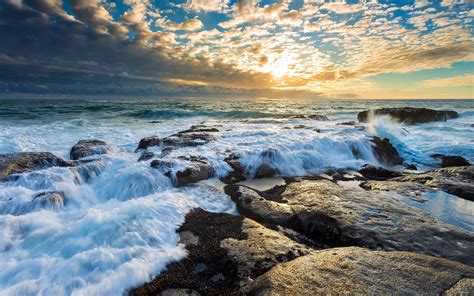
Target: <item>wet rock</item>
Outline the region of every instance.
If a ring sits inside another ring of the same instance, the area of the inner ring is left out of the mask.
[[[138,146],[135,151],[136,152],[140,150],[144,150],[150,147],[157,146],[161,145],[161,141],[159,137],[157,136],[152,136],[150,137],[146,137],[140,140]]]
[[[474,268],[450,260],[406,252],[392,252],[372,251],[362,248],[350,247],[318,251],[277,266],[265,274],[256,279],[249,287],[243,290],[243,294],[254,295],[344,295],[348,293],[359,295],[440,295],[444,292],[448,293],[459,287],[463,292],[467,290],[461,286],[473,281],[474,273]]]
[[[371,166],[373,165],[365,164],[359,172],[363,176],[368,179],[375,180],[385,180],[400,176],[402,175],[401,173],[385,169],[386,168]]]
[[[214,132],[218,132],[220,131],[216,128],[212,127],[208,127],[204,125],[196,125],[192,126],[187,130],[179,132],[178,134],[193,133],[205,133]]]
[[[156,159],[152,161],[151,160],[150,165],[151,167],[157,169],[171,169],[171,168],[173,165],[174,164],[170,161],[158,159]]]
[[[469,200],[474,201],[474,166],[466,166],[462,167],[450,167],[438,169],[419,174],[413,174],[392,179],[390,180],[404,183],[413,182],[423,184],[432,188],[438,188],[450,194]]]
[[[448,156],[440,154],[432,154],[431,157],[440,161],[441,161],[441,166],[444,167],[451,167],[466,166],[470,166],[470,163],[464,158],[460,156]]]
[[[266,162],[263,162],[256,170],[254,178],[258,179],[263,178],[270,178],[276,176],[278,173],[278,171],[270,164]]]
[[[307,127],[304,125],[297,125],[292,128],[294,129],[303,129]]]
[[[4,179],[13,174],[17,174],[27,172],[44,169],[55,166],[66,167],[75,165],[75,162],[67,161],[48,152],[22,152],[16,153],[0,154],[0,180]]]
[[[187,215],[184,223],[179,230],[181,241],[189,252],[188,256],[181,261],[172,263],[157,278],[141,287],[131,291],[130,295],[154,295],[169,289],[191,289],[203,295],[239,295],[238,290],[250,282],[254,278],[262,274],[280,262],[285,262],[309,253],[311,249],[293,241],[276,231],[268,229],[253,221],[242,217],[223,213],[212,213],[199,209],[195,209]]]
[[[397,151],[390,142],[389,139],[376,137],[372,137],[371,142],[374,144],[372,148],[374,154],[381,163],[391,166],[396,165],[401,165],[403,162],[403,160]]]
[[[179,147],[197,146],[205,144],[216,139],[214,136],[206,133],[197,133],[191,132],[193,133],[180,133],[164,138],[163,141],[164,145]]]
[[[175,186],[180,187],[185,186],[191,183],[194,183],[211,178],[214,172],[213,168],[207,162],[199,161],[193,160],[188,167],[183,170],[176,172],[175,179]]]
[[[417,170],[417,166],[414,164],[412,164],[404,163],[404,167],[409,170]]]
[[[458,113],[454,111],[440,111],[431,109],[421,108],[404,107],[402,108],[385,108],[372,110],[368,110],[359,112],[357,117],[359,122],[368,122],[371,116],[388,115],[395,119],[399,122],[407,125],[412,124],[423,123],[437,121],[444,121],[458,117]]]
[[[141,154],[141,155],[138,159],[139,163],[141,161],[146,161],[151,159],[155,157],[155,153],[154,153],[150,151],[145,151],[145,152]]]
[[[305,119],[323,121],[329,121],[329,119],[327,116],[318,114],[307,115],[303,114],[300,114],[296,115],[285,115],[275,116],[278,118],[284,118],[301,119]]]
[[[64,207],[65,199],[64,193],[60,191],[47,191],[36,194],[35,196],[34,196],[30,205],[30,209],[27,211],[29,212],[37,208],[43,208],[57,210],[61,209]]]
[[[357,125],[358,124],[354,121],[345,121],[347,122],[343,122],[336,124],[338,125],[353,126]]]
[[[194,290],[188,289],[168,289],[156,295],[161,296],[200,296],[201,294]]]
[[[223,160],[231,167],[232,171],[229,174],[225,176],[220,178],[221,181],[227,184],[233,184],[239,182],[244,181],[247,179],[246,174],[244,170],[239,161],[239,157],[234,154],[232,154]]]
[[[72,148],[70,152],[70,158],[73,160],[77,160],[84,157],[95,155],[107,154],[110,150],[110,148],[106,142],[100,140],[94,139],[89,139],[85,140],[81,140],[76,144]]]
[[[344,187],[326,179],[310,180],[303,178],[296,178],[286,186],[285,190],[281,193],[280,202],[269,201],[254,191],[242,186],[234,185],[226,190],[236,203],[240,213],[262,223],[278,225],[292,229],[303,234],[322,246],[345,246],[354,245],[374,249],[409,251],[448,258],[468,264],[474,264],[474,259],[470,254],[469,250],[474,248],[474,234],[462,230],[456,227],[440,222],[418,209],[407,205],[396,196],[377,191],[366,191],[355,188]]]

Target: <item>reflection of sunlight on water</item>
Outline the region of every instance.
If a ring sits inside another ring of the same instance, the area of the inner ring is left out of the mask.
[[[443,191],[439,190],[438,191],[430,192],[423,195],[424,198],[426,198],[426,202],[418,202],[408,198],[401,198],[407,203],[417,207],[428,213],[432,216],[442,221],[462,228],[469,231],[474,231],[474,202],[469,201],[447,193]]]

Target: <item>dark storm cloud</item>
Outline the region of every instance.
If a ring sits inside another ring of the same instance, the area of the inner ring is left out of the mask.
[[[86,92],[102,93],[106,90],[120,90],[127,92],[137,91],[136,84],[151,92],[193,90],[189,86],[170,83],[165,83],[170,79],[205,81],[211,84],[226,87],[242,87],[247,88],[266,87],[267,76],[235,70],[232,66],[216,63],[211,63],[205,59],[179,60],[170,58],[158,47],[149,47],[130,41],[127,36],[127,28],[113,20],[103,7],[94,1],[75,0],[70,2],[75,17],[63,12],[58,0],[27,0],[21,5],[14,2],[4,2],[0,4],[0,70],[1,91],[18,91],[65,92],[75,90]],[[150,41],[160,43],[159,35],[150,36]]]

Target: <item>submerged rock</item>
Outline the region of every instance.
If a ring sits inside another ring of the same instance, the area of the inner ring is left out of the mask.
[[[187,214],[184,224],[179,229],[181,240],[190,254],[186,258],[178,262],[171,263],[157,278],[141,287],[131,291],[130,295],[154,295],[170,289],[191,289],[203,295],[237,295],[240,288],[250,283],[252,279],[262,274],[279,263],[288,261],[310,253],[311,249],[299,243],[295,242],[278,232],[267,228],[249,219],[224,213],[211,213],[198,208]]]
[[[396,149],[393,146],[388,139],[384,138],[380,138],[375,136],[370,141],[374,144],[372,148],[374,154],[378,160],[382,163],[390,166],[403,164],[403,160]]]
[[[44,169],[55,166],[66,167],[75,165],[74,162],[67,161],[48,152],[21,152],[17,153],[0,154],[0,180],[5,178],[13,174],[17,174],[27,172]]]
[[[431,109],[421,108],[404,107],[402,108],[385,108],[372,110],[368,110],[359,112],[357,117],[359,122],[368,122],[372,115],[378,116],[379,115],[388,115],[395,119],[399,122],[407,125],[412,124],[423,123],[437,121],[444,121],[458,117],[458,113],[454,111],[440,111]]]
[[[140,141],[135,151],[136,152],[140,150],[145,150],[150,147],[157,146],[161,145],[161,141],[159,137],[157,136],[149,136],[151,137],[146,137],[140,140]]]
[[[81,140],[75,144],[72,148],[70,152],[70,158],[73,160],[77,160],[81,158],[89,156],[96,155],[106,154],[110,152],[110,148],[107,143],[101,140],[93,139],[88,139],[86,140]]]
[[[441,166],[444,167],[451,167],[466,166],[470,166],[470,163],[464,158],[460,156],[448,156],[440,154],[434,154],[430,156],[441,161]]]
[[[340,186],[328,180],[322,179],[316,179],[295,178],[291,183],[287,184],[278,201],[268,200],[257,192],[244,186],[232,185],[226,186],[226,191],[236,203],[240,213],[262,223],[290,228],[305,235],[323,246],[343,246],[354,245],[374,249],[409,251],[453,259],[468,264],[474,264],[474,259],[470,254],[470,249],[474,248],[474,234],[462,230],[450,225],[437,221],[417,208],[409,206],[396,197],[382,192],[368,191]]]
[[[472,292],[465,288],[474,276],[474,268],[450,260],[406,252],[391,252],[371,251],[363,248],[351,247],[316,251],[310,254],[279,265],[257,279],[245,289],[243,294],[254,295],[344,295],[349,293],[359,295],[420,295],[437,295],[460,290],[453,290],[458,288],[462,291],[469,291],[465,296]]]

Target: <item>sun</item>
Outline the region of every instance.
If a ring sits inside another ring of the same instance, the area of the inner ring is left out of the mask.
[[[290,70],[289,66],[290,66],[292,62],[290,58],[286,57],[278,57],[271,62],[266,65],[265,70],[269,73],[275,78],[277,79],[281,79],[288,75]]]

